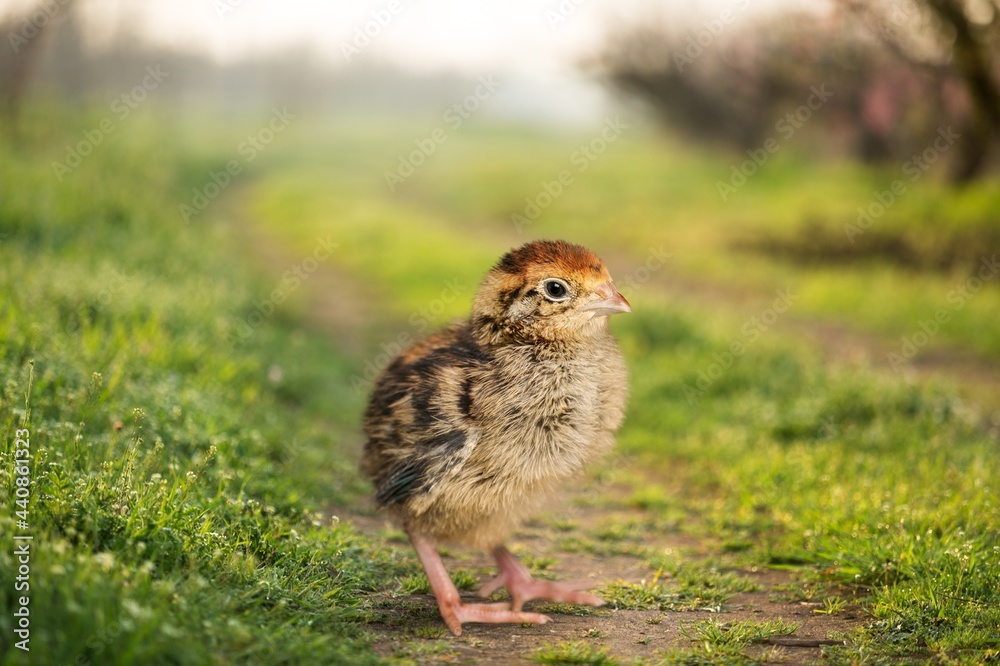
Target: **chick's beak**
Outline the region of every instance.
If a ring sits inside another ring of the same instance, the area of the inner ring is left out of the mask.
[[[631,308],[628,302],[617,290],[612,282],[607,282],[598,286],[593,293],[599,298],[588,303],[578,309],[582,312],[592,312],[596,315],[610,315],[631,312]]]

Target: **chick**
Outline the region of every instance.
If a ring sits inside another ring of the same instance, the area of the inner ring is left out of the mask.
[[[464,622],[545,623],[550,617],[520,610],[525,602],[536,598],[601,606],[603,600],[582,590],[589,586],[534,580],[503,543],[520,522],[613,445],[613,435],[623,420],[628,389],[624,360],[608,327],[609,315],[632,311],[626,299],[618,292],[603,262],[588,249],[562,241],[534,241],[508,253],[486,275],[475,296],[470,318],[411,346],[395,359],[376,382],[364,419],[365,447],[362,468],[375,486],[375,499],[407,533],[426,572],[445,623],[458,636]],[[510,592],[512,603],[463,604],[438,553],[437,544],[466,544],[493,552],[500,574],[480,590],[482,597],[503,586]]]

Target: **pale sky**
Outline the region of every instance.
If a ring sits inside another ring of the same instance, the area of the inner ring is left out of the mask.
[[[449,71],[474,77],[493,74],[502,77],[503,86],[484,108],[484,112],[533,122],[597,126],[615,106],[604,86],[580,73],[579,61],[600,49],[609,27],[664,20],[693,35],[728,12],[728,25],[735,25],[757,14],[791,7],[822,8],[827,0],[516,0],[344,0],[325,2],[310,0],[77,0],[86,20],[85,37],[98,43],[122,27],[156,44],[206,53],[223,63],[293,48],[307,50],[336,65],[347,66],[366,59],[420,72]],[[40,0],[1,0],[0,15],[20,7],[37,7]],[[352,52],[350,62],[345,56],[345,47]],[[367,27],[371,35],[357,35]]]
[[[308,47],[333,62],[345,63],[344,44],[352,45],[358,28],[369,24],[374,35],[360,55],[419,70],[503,71],[534,79],[571,69],[575,61],[598,46],[607,27],[621,21],[634,22],[661,14],[696,31],[703,22],[718,18],[722,10],[731,10],[735,23],[758,12],[793,6],[817,6],[821,0],[614,0],[343,0],[332,2],[301,0],[78,0],[89,18],[88,33],[98,40],[103,32],[125,21],[155,42],[207,52],[224,62],[288,47]],[[37,0],[5,0],[5,7],[36,6]],[[371,23],[376,12],[389,19],[384,27]]]

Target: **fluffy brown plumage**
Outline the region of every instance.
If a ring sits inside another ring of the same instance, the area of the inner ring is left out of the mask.
[[[393,361],[376,383],[365,417],[366,444],[362,467],[375,486],[377,500],[408,533],[426,569],[444,619],[457,635],[463,622],[545,622],[546,616],[519,611],[525,600],[540,598],[596,604],[602,601],[574,586],[533,580],[502,544],[505,538],[556,489],[581,473],[585,466],[613,446],[613,434],[623,419],[627,390],[625,364],[608,327],[608,315],[631,310],[599,258],[585,248],[560,241],[535,241],[506,254],[486,276],[477,292],[470,318],[412,346]],[[511,592],[514,604],[462,605],[435,549],[438,543],[463,543],[494,551],[501,574],[481,591],[485,594],[503,585]]]

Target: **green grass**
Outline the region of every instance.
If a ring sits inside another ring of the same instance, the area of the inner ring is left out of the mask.
[[[61,183],[53,181],[48,157],[64,137],[0,147],[0,174],[6,187],[0,203],[0,378],[0,421],[5,437],[0,453],[0,484],[6,497],[14,492],[14,429],[30,431],[28,530],[16,530],[11,502],[0,515],[0,633],[4,635],[0,664],[29,663],[10,642],[14,621],[14,532],[30,534],[30,664],[85,664],[374,662],[362,627],[364,595],[415,569],[409,553],[382,549],[319,511],[357,496],[360,486],[351,457],[360,398],[339,380],[355,366],[322,338],[303,331],[285,311],[264,324],[239,350],[227,343],[227,334],[272,283],[252,272],[217,225],[183,226],[174,212],[187,174],[183,156],[138,119]]]
[[[768,620],[759,622],[751,621],[743,621],[727,623],[710,620],[696,623],[692,626],[685,629],[685,633],[691,640],[701,642],[711,646],[742,647],[774,637],[792,634],[799,628],[799,624],[782,620]]]
[[[700,621],[687,626],[682,626],[682,632],[694,646],[687,648],[675,647],[661,653],[661,659],[657,663],[664,666],[714,664],[740,665],[766,663],[783,663],[787,656],[774,649],[762,651],[758,649],[751,653],[748,648],[772,638],[795,633],[800,625],[780,619],[775,620],[723,622],[715,620]]]
[[[822,602],[822,608],[814,609],[814,613],[825,615],[836,615],[843,612],[846,608],[846,602],[839,597],[833,596],[831,597],[825,597]]]
[[[600,592],[601,596],[616,609],[631,609],[673,611],[698,610],[720,611],[725,603],[736,593],[756,591],[761,587],[749,579],[730,572],[721,572],[716,564],[710,561],[680,560],[673,556],[655,555],[650,559],[651,569],[657,572],[653,580],[641,583],[629,583],[620,581],[604,587]]]
[[[401,666],[431,663],[447,663],[454,662],[458,654],[452,647],[449,641],[439,640],[424,640],[410,640],[397,648],[388,663]]]
[[[606,647],[592,645],[582,642],[566,642],[547,646],[536,651],[532,658],[536,662],[543,664],[563,665],[610,666],[615,666],[621,662],[612,657]]]
[[[790,569],[801,584],[788,594],[831,600],[821,610],[837,613],[832,587],[855,590],[871,619],[827,655],[835,662],[893,663],[918,656],[972,663],[996,656],[1000,608],[1000,506],[996,424],[948,387],[915,385],[867,371],[826,367],[816,350],[776,327],[763,333],[693,400],[689,390],[741,333],[742,324],[789,284],[798,295],[793,311],[889,335],[907,335],[945,300],[961,273],[903,269],[877,257],[859,265],[811,267],[739,245],[749,233],[792,239],[811,217],[835,229],[888,175],[782,156],[723,206],[713,190],[728,161],[635,131],[616,142],[522,235],[508,218],[564,166],[586,136],[468,125],[392,195],[380,176],[415,135],[406,129],[344,124],[337,129],[295,124],[234,187],[257,223],[292,257],[306,257],[319,234],[341,243],[330,263],[378,296],[359,351],[350,354],[310,324],[305,285],[235,349],[229,334],[279,282],[284,265],[265,270],[243,256],[224,196],[187,226],[176,209],[225,159],[242,127],[179,135],[169,142],[139,116],[60,184],[52,178],[50,160],[89,122],[84,118],[61,134],[37,130],[17,144],[0,144],[0,287],[0,419],[6,434],[25,426],[31,431],[32,663],[375,663],[367,625],[437,624],[436,611],[407,603],[406,593],[427,591],[419,566],[405,542],[370,539],[324,512],[366,500],[355,466],[364,396],[350,381],[400,333],[418,336],[466,311],[481,273],[509,246],[541,234],[591,243],[634,280],[633,314],[613,322],[631,369],[633,393],[613,472],[598,484],[626,485],[625,501],[642,519],[582,527],[576,518],[556,525],[564,549],[638,555],[650,564],[650,584],[612,583],[601,592],[619,608],[720,609],[737,592],[756,588],[740,570],[768,566]],[[878,221],[883,232],[916,223],[973,228],[999,208],[990,188],[949,193],[929,179]],[[991,285],[978,292],[935,338],[993,357],[1000,355],[999,333],[1000,291]],[[669,275],[751,293],[745,303],[675,298],[658,283]],[[706,545],[710,557],[649,551],[641,535],[658,530],[683,533]],[[614,663],[600,648],[564,644],[537,653],[542,663]],[[709,642],[713,651],[664,653],[664,663],[745,663],[742,649]],[[0,581],[14,579],[14,514],[0,513]],[[394,656],[404,663],[450,652],[427,630]],[[648,283],[637,279],[651,249],[661,245],[673,254],[669,268]],[[0,588],[0,632],[11,637],[14,587]],[[13,437],[0,449],[0,486],[13,490]],[[5,640],[0,664],[28,663]],[[477,576],[466,571],[459,582],[472,588]],[[733,637],[733,626],[705,630]]]
[[[432,594],[431,588],[425,573],[422,571],[400,579],[400,591],[405,594]],[[458,589],[468,591],[477,589],[480,585],[478,576],[468,569],[454,568],[448,571],[454,583]]]

